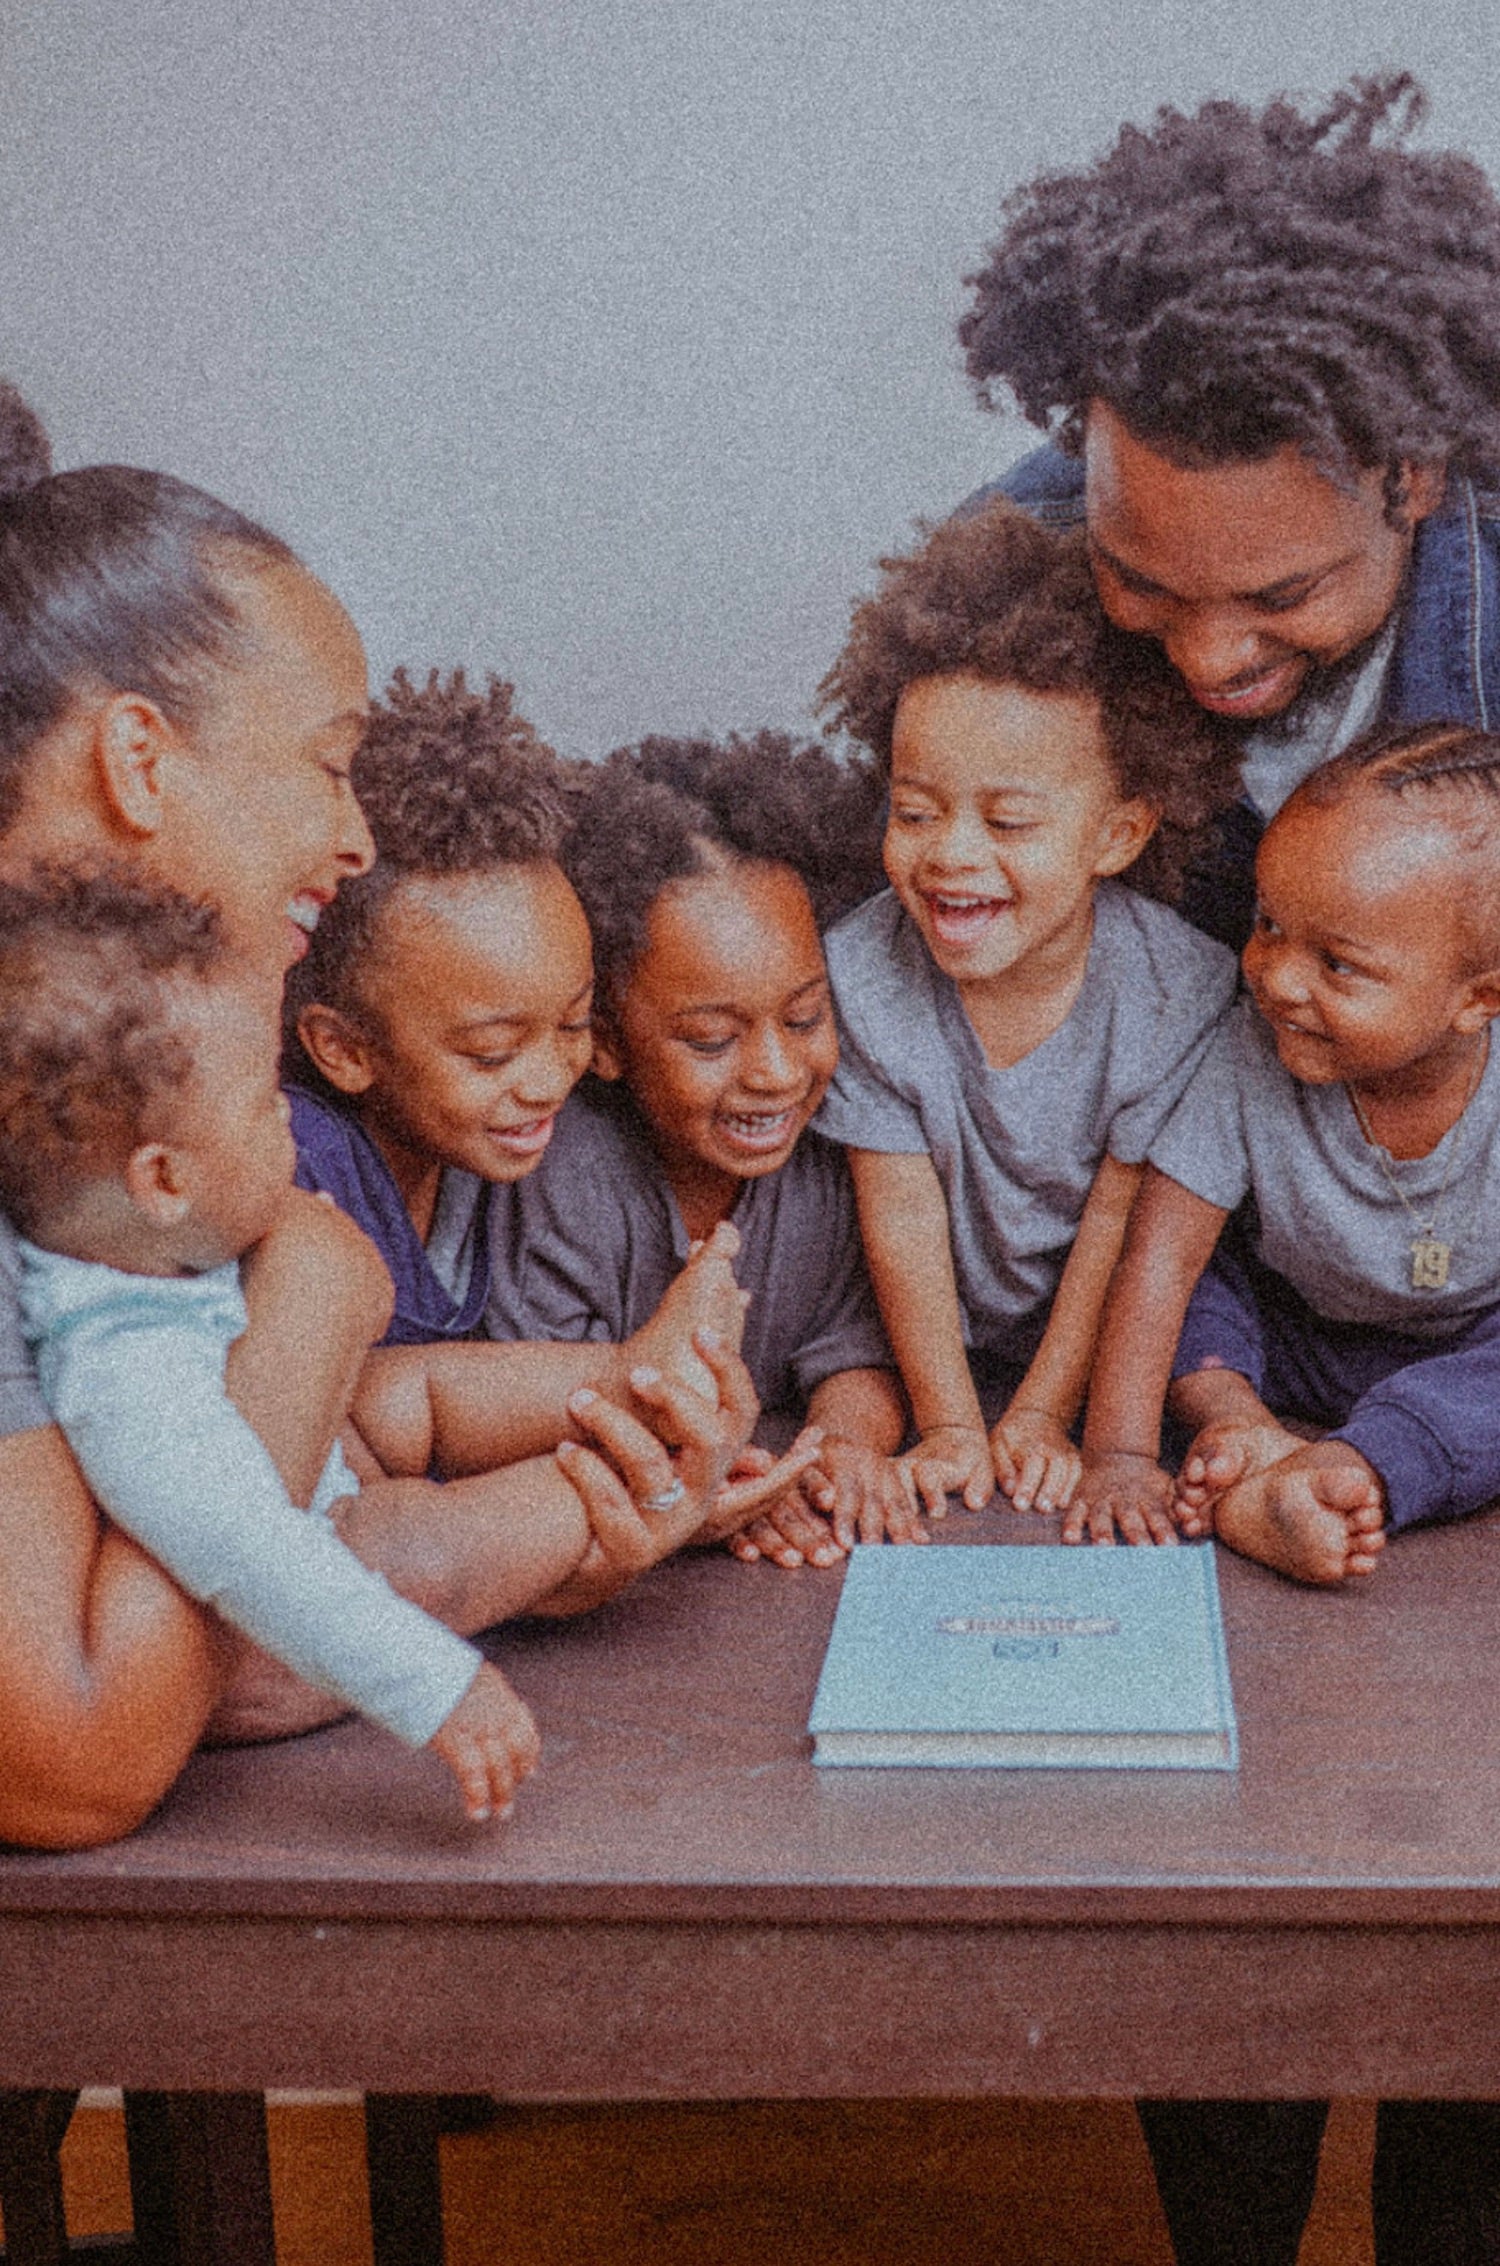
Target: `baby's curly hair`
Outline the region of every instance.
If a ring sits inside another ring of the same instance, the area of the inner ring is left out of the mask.
[[[645,945],[651,908],[670,883],[742,863],[783,864],[795,871],[807,889],[820,931],[883,884],[880,856],[885,797],[883,782],[867,762],[841,762],[818,744],[798,745],[784,733],[766,730],[716,740],[656,737],[616,751],[590,772],[563,862],[590,919],[601,1005],[607,1014]]]
[[[1331,807],[1363,795],[1379,798],[1394,817],[1439,824],[1451,841],[1460,878],[1451,900],[1458,913],[1466,968],[1475,973],[1500,965],[1500,735],[1465,725],[1439,722],[1371,732],[1320,766],[1303,781],[1285,807]]]
[[[844,729],[871,750],[883,774],[889,775],[895,713],[906,687],[927,677],[966,674],[1036,693],[1095,697],[1099,702],[1103,740],[1122,797],[1143,799],[1160,814],[1158,829],[1130,871],[1131,885],[1169,901],[1180,894],[1183,874],[1215,813],[1236,797],[1240,751],[1228,732],[1196,705],[1157,644],[1114,630],[1098,602],[1082,530],[1057,531],[1041,524],[1001,497],[929,531],[916,551],[880,561],[884,579],[876,595],[855,605],[848,644],[818,691],[832,731]]]
[[[1353,80],[1310,118],[1283,95],[1258,112],[1234,101],[1211,101],[1191,115],[1163,107],[1149,132],[1127,126],[1110,152],[1087,171],[1043,176],[1008,199],[1006,227],[981,270],[966,279],[974,298],[958,329],[972,379],[987,406],[1004,380],[1029,419],[1076,452],[1088,402],[1104,400],[1143,443],[1188,468],[1259,459],[1291,444],[1339,481],[1362,469],[1385,467],[1388,514],[1399,517],[1401,463],[1449,463],[1459,472],[1493,482],[1500,467],[1500,203],[1478,164],[1454,152],[1420,152],[1401,145],[1426,111],[1422,88],[1405,72]]]
[[[122,1169],[133,1148],[153,1136],[160,1115],[192,1075],[194,1052],[174,1010],[174,992],[183,981],[208,982],[228,959],[217,909],[115,865],[85,870],[55,864],[38,867],[23,880],[0,884],[0,1202],[27,1234],[63,1209],[88,1181]]]
[[[372,949],[383,909],[395,890],[410,879],[471,875],[556,860],[578,796],[571,777],[581,767],[564,765],[515,708],[513,686],[491,675],[483,692],[471,689],[461,669],[445,679],[434,669],[421,687],[399,669],[372,714],[352,772],[354,789],[376,845],[377,860],[370,872],[345,883],[320,919],[307,954],[288,977],[283,1023],[285,1070],[300,1081],[322,1083],[296,1034],[297,1016],[315,1001],[368,1024],[372,1011],[360,992],[359,973]]]

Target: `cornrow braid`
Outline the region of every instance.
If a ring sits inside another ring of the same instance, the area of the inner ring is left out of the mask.
[[[987,407],[1007,385],[1028,418],[1076,452],[1090,400],[1104,400],[1148,447],[1187,466],[1254,460],[1292,444],[1336,480],[1371,466],[1386,468],[1388,513],[1400,516],[1399,465],[1444,462],[1485,482],[1500,475],[1500,204],[1480,167],[1461,155],[1402,146],[1425,113],[1425,94],[1408,72],[1354,79],[1311,118],[1281,96],[1260,112],[1214,100],[1190,115],[1163,107],[1149,132],[1126,126],[1112,150],[1089,170],[1041,177],[1008,200],[1006,228],[968,284],[974,298],[958,329],[973,382]]]
[[[1500,735],[1464,725],[1438,722],[1370,734],[1319,767],[1300,785],[1291,801],[1327,808],[1361,795],[1380,797],[1386,808],[1396,807],[1414,820],[1436,821],[1450,837],[1463,880],[1455,894],[1467,960],[1474,969],[1489,969],[1500,959]]]

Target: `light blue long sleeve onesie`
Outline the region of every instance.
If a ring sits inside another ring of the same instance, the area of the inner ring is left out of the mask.
[[[308,1513],[293,1504],[264,1445],[227,1397],[224,1369],[229,1346],[246,1329],[247,1315],[235,1262],[192,1277],[150,1278],[48,1252],[22,1240],[22,1315],[45,1398],[101,1507],[188,1591],[309,1682],[419,1747],[431,1738],[471,1683],[482,1658],[475,1648],[398,1594],[347,1547],[325,1514],[332,1501],[359,1487],[336,1445]]]

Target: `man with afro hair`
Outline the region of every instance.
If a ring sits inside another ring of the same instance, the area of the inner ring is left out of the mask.
[[[1219,99],[1189,115],[1164,107],[1148,131],[1129,127],[1093,167],[1042,177],[1014,194],[959,329],[970,373],[987,407],[1008,392],[1050,439],[995,486],[1053,524],[1086,523],[1095,583],[1115,624],[1158,641],[1199,705],[1242,737],[1242,799],[1220,817],[1216,850],[1189,886],[1182,909],[1228,942],[1243,944],[1253,916],[1253,855],[1263,826],[1306,776],[1371,728],[1441,720],[1488,731],[1500,718],[1500,202],[1479,167],[1461,154],[1411,148],[1425,97],[1408,73],[1353,80],[1311,117],[1283,97],[1258,110]],[[1312,2199],[1325,2102],[1143,2103],[1142,2116],[1178,2258],[1186,2266],[1292,2266]],[[1375,2254],[1380,2266],[1473,2266],[1500,2258],[1500,2109],[1488,2103],[1382,2103],[1374,2175]]]
[[[1310,118],[1284,97],[1259,112],[1224,100],[1187,115],[1164,108],[1148,131],[1127,126],[1105,158],[1081,172],[1045,176],[1014,194],[959,329],[971,376],[987,406],[1008,392],[1050,439],[997,485],[1038,517],[1086,524],[1100,597],[1117,625],[1159,641],[1200,705],[1242,733],[1244,799],[1222,824],[1218,856],[1185,909],[1235,943],[1251,918],[1251,864],[1260,829],[1304,776],[1371,726],[1441,719],[1489,729],[1500,710],[1500,204],[1480,168],[1464,156],[1408,146],[1425,106],[1408,73],[1353,81]]]

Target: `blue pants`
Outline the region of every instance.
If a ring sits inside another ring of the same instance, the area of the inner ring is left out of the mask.
[[[1255,1260],[1233,1223],[1192,1296],[1173,1368],[1174,1378],[1217,1366],[1243,1374],[1274,1415],[1322,1426],[1357,1449],[1380,1475],[1387,1493],[1387,1525],[1393,1529],[1463,1516],[1500,1496],[1500,1307],[1492,1308],[1445,1342],[1422,1341],[1369,1325],[1334,1322],[1319,1315],[1280,1277]]]

